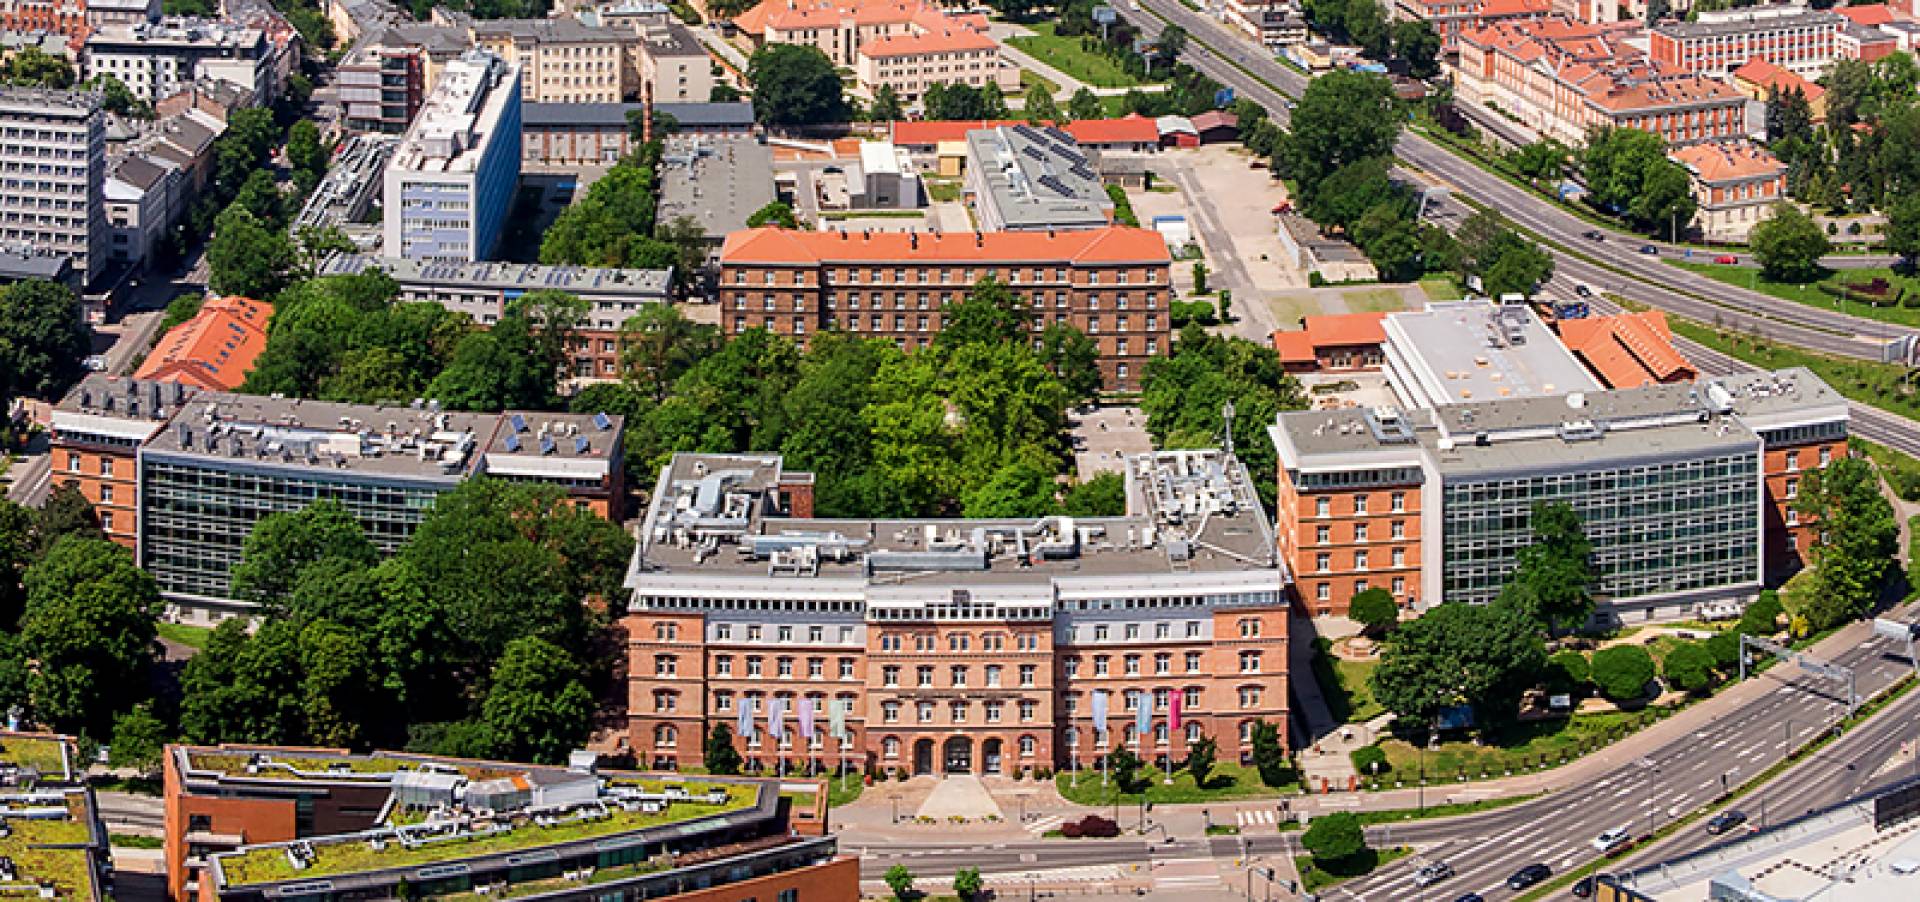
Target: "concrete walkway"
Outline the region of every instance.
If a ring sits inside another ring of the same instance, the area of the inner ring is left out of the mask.
[[[1001,810],[978,777],[967,775],[955,775],[939,781],[918,808],[915,816],[940,821],[955,817],[971,819],[1001,818]]]

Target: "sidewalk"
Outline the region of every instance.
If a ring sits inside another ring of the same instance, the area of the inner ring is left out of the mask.
[[[1411,786],[1378,792],[1349,792],[1203,803],[1156,804],[1149,818],[1173,836],[1201,836],[1209,824],[1242,826],[1243,832],[1273,829],[1280,820],[1340,811],[1398,810],[1549,793],[1597,779],[1614,768],[1638,759],[1721,718],[1738,715],[1749,704],[1778,689],[1786,676],[1799,672],[1795,665],[1782,664],[1675,714],[1597,752],[1549,770],[1489,780]],[[923,786],[922,795],[937,778],[926,777],[910,782],[871,786],[858,802],[834,811],[833,817],[844,840],[862,844],[954,843],[957,830],[976,842],[995,838],[1040,839],[1042,821],[1057,826],[1059,820],[1094,813],[1114,818],[1113,806],[1095,808],[1066,802],[1050,783],[993,779],[985,781],[995,794],[1016,788],[1031,790],[1024,800],[1025,825],[1017,819],[1016,809],[1001,802],[1009,820],[1000,824],[918,826],[890,824],[887,794]],[[1857,622],[1837,632],[1808,651],[1818,657],[1830,657],[1871,637],[1871,622]],[[1140,808],[1122,803],[1118,819],[1124,828],[1135,829]],[[901,803],[902,817],[911,817],[904,798]]]

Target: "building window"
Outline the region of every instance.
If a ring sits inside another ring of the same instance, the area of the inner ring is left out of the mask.
[[[1238,693],[1239,703],[1242,708],[1251,708],[1258,707],[1261,703],[1262,689],[1257,686],[1246,686],[1239,689]]]
[[[1405,492],[1393,492],[1390,497],[1391,511],[1397,513],[1401,513],[1405,511]]]
[[[1140,673],[1140,655],[1127,655],[1125,658],[1125,675],[1130,676],[1138,676]]]
[[[1367,524],[1363,523],[1357,523],[1354,527],[1354,541],[1357,543],[1363,543],[1368,541],[1368,531]]]
[[[1356,515],[1363,515],[1368,512],[1367,503],[1367,496],[1363,494],[1357,494],[1353,496],[1353,510]]]
[[[894,723],[898,722],[900,703],[897,701],[887,701],[882,704],[882,719],[883,723]]]
[[[921,666],[917,668],[917,685],[921,688],[932,688],[934,684],[934,668],[931,666]]]
[[[1023,664],[1019,666],[1019,684],[1023,687],[1030,687],[1034,686],[1036,681],[1037,669],[1036,665],[1030,664]]]
[[[1029,699],[1019,701],[1018,705],[1019,717],[1022,722],[1031,722],[1035,719],[1037,712],[1037,703]]]
[[[896,665],[887,665],[882,668],[883,678],[883,685],[887,687],[897,687],[899,683],[900,667]]]
[[[760,678],[763,674],[762,667],[764,662],[759,656],[750,656],[746,658],[747,670],[747,676],[750,678]]]
[[[983,703],[984,721],[990,724],[1001,722],[1003,703],[999,701],[988,701]]]
[[[1330,600],[1330,584],[1322,582],[1316,585],[1316,600],[1321,601],[1326,601]]]
[[[1099,677],[1107,676],[1109,672],[1108,656],[1103,655],[1094,657],[1094,676]]]
[[[793,677],[793,659],[790,657],[781,657],[777,659],[777,675],[782,679]]]
[[[1256,618],[1244,618],[1238,621],[1239,634],[1243,638],[1255,638],[1261,636],[1261,622]]]
[[[855,660],[851,658],[839,658],[839,678],[845,680],[855,678]]]
[[[1202,661],[1202,654],[1197,651],[1190,651],[1185,654],[1185,669],[1187,673],[1196,673],[1200,672]]]
[[[964,701],[954,701],[950,703],[950,716],[951,722],[957,724],[966,722],[969,714],[969,704]]]
[[[1136,640],[1140,638],[1140,624],[1136,623],[1130,623],[1125,625],[1124,634],[1126,640]]]
[[[1325,496],[1316,498],[1316,516],[1321,517],[1327,517],[1331,515],[1331,499]]]
[[[1157,653],[1154,658],[1154,671],[1156,675],[1165,675],[1171,673],[1171,663],[1172,655],[1169,653]]]
[[[1191,620],[1186,622],[1185,636],[1190,639],[1200,638],[1202,633],[1202,626],[1201,621]]]
[[[660,655],[655,657],[655,677],[672,677],[677,675],[677,659],[670,655]]]
[[[1788,499],[1795,499],[1798,495],[1798,488],[1799,480],[1796,478],[1788,478],[1785,482],[1785,497]]]
[[[1327,525],[1321,525],[1316,528],[1316,544],[1325,545],[1331,543],[1331,527]]]
[[[715,693],[715,707],[719,710],[732,710],[734,697],[732,692],[728,691],[719,691]]]
[[[930,701],[922,701],[917,704],[916,716],[919,723],[929,723],[933,722],[934,716],[934,703]]]
[[[1331,567],[1332,555],[1329,553],[1320,553],[1316,555],[1316,572],[1331,572]]]
[[[896,737],[888,737],[883,740],[883,753],[886,758],[891,759],[898,759],[901,745],[900,740]]]
[[[952,687],[964,687],[967,685],[968,673],[968,668],[965,666],[952,666],[950,669],[950,678]]]
[[[1022,735],[1019,739],[1019,747],[1020,755],[1024,758],[1033,757],[1036,753],[1037,743],[1034,736],[1028,735]]]
[[[100,460],[100,475],[107,477],[113,476],[113,462],[111,458],[103,457]],[[1824,458],[1825,449],[1822,449]]]
[[[824,658],[808,658],[808,675],[809,679],[819,680],[824,678]]]
[[[1244,651],[1239,654],[1240,673],[1256,673],[1260,671],[1260,653],[1253,651]]]

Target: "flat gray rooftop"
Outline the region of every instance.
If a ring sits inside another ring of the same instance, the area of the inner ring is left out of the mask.
[[[668,138],[659,173],[661,192],[657,220],[665,224],[681,216],[690,216],[702,226],[709,240],[718,241],[731,232],[743,230],[748,217],[776,199],[771,148],[754,138],[745,136],[683,135]]]
[[[1419,406],[1452,404],[1599,390],[1603,387],[1525,305],[1498,305],[1483,300],[1431,303],[1425,311],[1393,313],[1386,316],[1390,373],[1411,382],[1417,397],[1404,399]],[[1396,372],[1404,362],[1406,372]]]
[[[1018,125],[974,130],[967,133],[968,157],[973,176],[988,196],[980,201],[990,203],[1007,229],[1068,228],[1097,228],[1108,224],[1113,204],[1089,156],[1080,149],[1072,137],[1057,129]]]
[[[671,284],[672,269],[652,270],[491,262],[432,261],[353,254],[335,254],[320,266],[319,275],[357,274],[370,269],[382,269],[402,285],[463,286],[496,290],[525,291],[545,289],[594,294],[629,294],[641,297],[665,298]]]
[[[454,483],[471,472],[477,459],[472,449],[489,440],[500,415],[440,411],[437,404],[407,405],[363,405],[225,393],[204,393],[193,399],[145,446],[147,451],[198,458],[209,464],[298,469],[320,479],[332,473],[343,479],[359,474]]]

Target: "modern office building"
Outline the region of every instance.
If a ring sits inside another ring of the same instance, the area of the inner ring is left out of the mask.
[[[1253,726],[1263,719],[1287,731],[1287,610],[1266,514],[1240,462],[1216,449],[1141,454],[1125,461],[1126,513],[1118,517],[1005,520],[829,520],[812,517],[813,474],[787,471],[778,455],[677,455],[661,472],[628,577],[629,745],[641,760],[662,767],[700,764],[703,736],[717,724],[753,723],[735,742],[750,767],[840,767],[900,772],[1009,774],[1040,768],[1088,767],[1105,751],[1124,742],[1145,760],[1182,759],[1190,743],[1208,735],[1230,761],[1249,758]],[[774,739],[763,725],[775,711],[828,712],[845,731]],[[1096,712],[1110,718],[1106,743],[1096,737]],[[1143,712],[1151,720],[1148,734],[1135,731]]]
[[[105,213],[105,118],[98,93],[30,88],[0,87],[0,247],[31,246],[36,253],[68,257],[80,284],[91,284],[108,265],[111,232]]]
[[[321,498],[341,501],[381,554],[396,552],[423,519],[437,496],[478,475],[562,485],[575,504],[618,521],[624,488],[620,416],[528,412],[486,413],[446,412],[436,403],[416,401],[412,406],[357,405],[237,394],[202,393],[169,410],[170,419],[138,448],[138,558],[179,613],[207,621],[247,608],[231,598],[230,574],[255,523],[271,513],[298,510]]]
[[[472,261],[485,259],[494,249],[514,203],[520,171],[521,94],[518,69],[492,54],[475,49],[446,65],[384,172],[384,251],[387,255],[419,260]]]
[[[1056,128],[1014,125],[968,132],[965,188],[983,231],[1041,231],[1102,228],[1112,224],[1114,205],[1090,156],[1081,150],[1071,136]]]
[[[1836,37],[1849,20],[1834,11],[1790,3],[1700,12],[1689,21],[1666,20],[1648,30],[1649,52],[1652,59],[1692,72],[1719,78],[1757,58],[1810,78],[1819,76],[1837,57]]]
[[[364,899],[538,898],[563,902],[734,902],[744,899],[850,901],[859,898],[857,858],[839,855],[827,828],[827,788],[817,781],[711,777],[601,770],[591,752],[576,752],[565,767],[375,752],[363,755],[324,749],[222,745],[215,747],[169,746],[164,759],[165,853],[168,898],[177,902],[258,902],[295,898],[324,902]]]
[[[756,327],[799,338],[833,327],[863,336],[889,338],[904,348],[926,348],[942,327],[942,307],[961,300],[978,280],[994,278],[1029,303],[1035,333],[1051,323],[1069,323],[1097,344],[1105,390],[1137,390],[1148,360],[1171,352],[1171,260],[1165,241],[1152,230],[1116,227],[1048,233],[1031,232],[950,233],[804,232],[766,227],[729,234],[721,255],[721,310],[723,329],[730,334]]]
[[[92,789],[85,784],[86,762],[79,756],[72,737],[53,734],[0,731],[0,810],[7,814],[0,830],[0,879],[12,895],[56,902],[101,902],[112,897],[108,836],[100,818]]]
[[[228,81],[253,94],[254,105],[264,106],[279,95],[269,43],[262,30],[203,20],[174,18],[155,23],[110,24],[97,27],[86,37],[84,76],[89,79],[110,74],[122,81],[137,99],[155,103],[205,77]]]
[[[346,130],[355,133],[404,134],[423,102],[426,92],[426,53],[421,47],[396,39],[390,44],[378,40],[355,46],[335,70],[339,100],[344,110]]]
[[[431,263],[388,257],[334,255],[318,268],[321,275],[353,274],[376,268],[392,276],[399,285],[401,301],[431,302],[468,315],[479,325],[496,324],[511,302],[534,290],[559,290],[574,295],[590,305],[585,322],[575,331],[572,376],[583,379],[618,379],[622,327],[649,304],[670,303],[673,270],[644,270],[501,263]]]
[[[1277,532],[1281,558],[1302,603],[1314,615],[1343,614],[1353,595],[1368,588],[1387,588],[1404,607],[1417,610],[1445,602],[1483,603],[1496,598],[1512,571],[1518,550],[1532,542],[1531,513],[1537,502],[1566,502],[1578,512],[1594,548],[1599,616],[1623,619],[1685,615],[1703,603],[1750,598],[1777,569],[1793,567],[1813,538],[1790,512],[1801,470],[1824,465],[1844,450],[1847,416],[1844,400],[1807,370],[1792,371],[1624,389],[1546,392],[1420,408],[1384,407],[1285,413],[1270,430],[1280,461]]]

